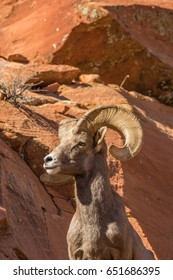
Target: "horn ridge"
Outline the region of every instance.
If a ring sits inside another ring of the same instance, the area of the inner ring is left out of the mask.
[[[113,105],[109,106],[103,106],[97,107],[87,112],[81,117],[77,123],[77,129],[78,131],[84,127],[84,126],[94,135],[100,127],[105,126],[114,130],[119,130],[123,135],[125,139],[125,143],[123,147],[117,147],[113,145],[109,148],[111,155],[117,159],[123,160],[128,159],[135,156],[139,151],[141,147],[143,135],[141,126],[136,116],[130,111],[120,105]]]

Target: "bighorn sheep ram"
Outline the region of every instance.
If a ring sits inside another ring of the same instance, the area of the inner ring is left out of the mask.
[[[108,127],[114,130],[118,130],[124,135],[125,141],[124,146],[119,148],[113,145],[108,149],[112,156],[120,160],[124,160],[135,156],[141,147],[142,139],[142,129],[137,119],[134,114],[121,106],[106,106],[98,107],[87,112],[79,120],[75,119],[62,121],[59,128],[59,134],[60,144],[48,155],[44,159],[44,167],[48,174],[57,174],[57,173],[74,175],[76,183],[75,189],[76,205],[76,211],[73,217],[67,234],[68,250],[70,259],[82,259],[87,260],[92,259],[153,259],[152,253],[145,248],[140,238],[129,222],[126,216],[124,206],[121,198],[113,189],[110,184],[106,159],[106,144],[104,140],[104,136]]]

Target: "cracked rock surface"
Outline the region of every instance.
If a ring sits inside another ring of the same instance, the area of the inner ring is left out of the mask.
[[[1,196],[0,205],[1,213],[4,208],[3,218],[0,214],[0,252],[1,259],[52,259],[67,258],[66,242],[64,234],[60,234],[60,238],[56,238],[56,243],[53,238],[57,236],[57,232],[62,228],[67,230],[67,224],[71,218],[71,214],[65,213],[60,215],[58,206],[54,203],[52,201],[51,197],[43,187],[38,179],[34,174],[26,163],[21,159],[19,155],[8,146],[0,139],[0,192]]]

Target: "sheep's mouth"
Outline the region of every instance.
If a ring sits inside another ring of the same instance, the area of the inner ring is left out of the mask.
[[[57,168],[59,168],[63,165],[59,164],[50,164],[44,163],[43,165],[44,169],[49,170],[53,170]]]
[[[45,169],[47,173],[51,175],[52,173],[52,175],[57,173],[61,173],[61,165],[57,165],[47,166],[45,163],[43,166]]]
[[[43,167],[47,170],[48,169],[52,170],[50,169],[56,169],[54,168],[60,167],[60,165],[48,166],[47,167],[44,163]]]

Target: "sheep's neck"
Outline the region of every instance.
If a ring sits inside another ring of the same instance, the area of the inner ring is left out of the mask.
[[[110,216],[110,212],[113,206],[113,190],[110,184],[107,165],[105,156],[101,154],[96,154],[94,160],[94,164],[90,174],[82,177],[76,177],[76,187],[75,191],[76,201],[76,210],[81,219],[84,223],[92,225],[96,220],[100,219],[100,223],[105,216]]]

